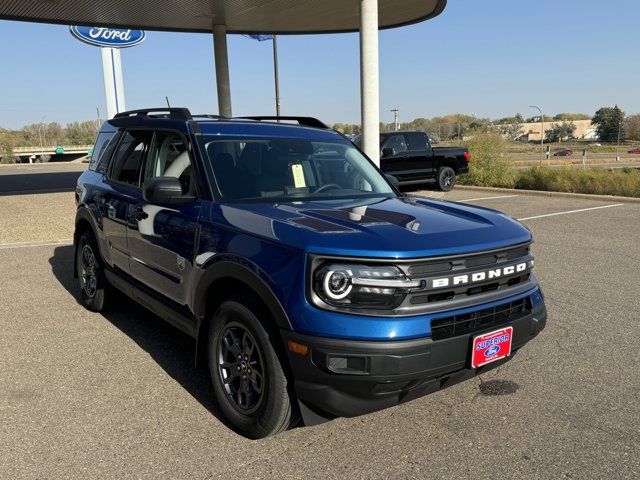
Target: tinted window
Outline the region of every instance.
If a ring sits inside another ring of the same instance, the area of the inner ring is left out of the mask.
[[[148,133],[141,131],[128,131],[123,133],[122,140],[118,146],[111,170],[110,178],[113,180],[138,186],[144,155],[147,145]]]
[[[427,146],[426,135],[421,133],[406,133],[405,136],[407,143],[408,150],[412,150],[413,151],[418,150],[422,151],[427,150]]]
[[[102,173],[105,172],[116,145],[118,136],[115,132],[104,132],[99,134],[95,142],[90,161],[89,169]]]
[[[156,132],[153,137],[147,158],[145,173],[144,177],[145,181],[151,178],[161,176],[168,176],[176,178],[180,180],[184,194],[190,193],[195,195],[195,180],[193,177],[193,171],[185,142],[180,134],[169,132]]]
[[[351,142],[341,138],[334,141],[293,138],[231,138],[223,139],[214,135],[204,135],[200,137],[201,149],[209,160],[219,192],[225,199],[238,200],[263,200],[267,201],[308,199],[317,200],[340,198],[358,198],[366,196],[394,196],[393,190],[379,172]]]
[[[396,134],[389,136],[383,145],[383,148],[392,148],[395,154],[403,152],[407,150],[406,142],[403,134]]]

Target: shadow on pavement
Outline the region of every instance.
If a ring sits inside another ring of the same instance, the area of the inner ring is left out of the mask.
[[[77,180],[82,171],[71,171],[69,172],[48,172],[8,174],[0,174],[0,196],[23,194],[70,192],[75,190]]]
[[[194,364],[195,352],[195,344],[194,340],[120,293],[116,298],[112,310],[101,314],[104,318],[134,341],[154,359],[162,368],[169,375],[227,427],[233,429],[228,425],[216,403],[207,369],[196,368]],[[54,275],[61,285],[79,302],[77,282],[73,274],[74,252],[73,246],[62,246],[55,248],[53,255],[49,260]]]

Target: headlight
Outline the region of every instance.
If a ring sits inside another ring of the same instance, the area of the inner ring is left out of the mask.
[[[392,309],[401,304],[410,289],[422,287],[422,281],[412,281],[398,268],[394,266],[373,266],[346,264],[325,264],[316,270],[313,277],[313,288],[318,297],[329,305],[356,308],[373,308]]]

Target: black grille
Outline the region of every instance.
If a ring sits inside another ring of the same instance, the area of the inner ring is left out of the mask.
[[[529,300],[525,298],[486,309],[466,314],[462,314],[444,318],[437,319],[431,321],[432,339],[439,340],[477,332],[493,327],[497,327],[519,318],[524,315],[530,313],[531,308]]]

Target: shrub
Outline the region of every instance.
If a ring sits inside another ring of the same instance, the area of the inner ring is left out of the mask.
[[[496,132],[485,132],[476,134],[469,142],[468,146],[471,157],[469,173],[460,177],[460,183],[470,185],[500,187],[513,187],[515,180],[512,160],[507,152],[507,143],[503,136]]]

